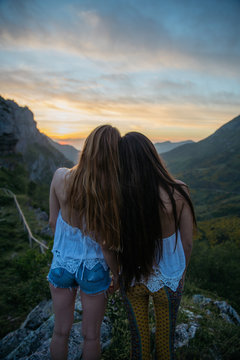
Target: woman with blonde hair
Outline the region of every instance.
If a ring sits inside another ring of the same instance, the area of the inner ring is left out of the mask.
[[[83,311],[82,326],[82,334],[84,339],[83,350],[83,360],[93,360],[100,359],[100,329],[106,306],[106,293],[111,281],[109,274],[109,268],[113,275],[114,290],[117,288],[118,280],[117,264],[114,252],[119,250],[120,239],[119,226],[119,206],[120,198],[118,146],[119,148],[120,135],[118,130],[109,125],[104,125],[93,130],[86,140],[81,155],[79,163],[71,169],[61,168],[56,171],[53,177],[50,190],[50,224],[54,232],[53,259],[48,277],[55,316],[55,324],[50,349],[52,360],[66,360],[68,352],[68,340],[74,317],[74,307],[77,290],[79,286]]]
[[[128,314],[131,332],[132,344],[131,360],[151,360],[149,323],[148,316],[149,297],[151,296],[154,304],[156,324],[156,337],[155,341],[156,359],[173,359],[174,353],[174,337],[177,313],[181,298],[183,284],[187,266],[191,255],[193,226],[195,219],[193,206],[189,196],[188,187],[182,182],[174,179],[166,169],[154,146],[148,138],[138,132],[130,132],[121,139],[119,154],[121,167],[120,178],[122,199],[121,208],[121,250],[119,254],[119,258],[121,273],[121,289],[124,301]]]

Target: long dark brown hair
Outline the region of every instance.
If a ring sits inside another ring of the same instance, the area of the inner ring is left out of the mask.
[[[140,133],[134,132],[129,132],[121,139],[119,151],[121,173],[120,178],[122,199],[121,214],[120,213],[121,223],[121,250],[119,254],[119,261],[121,269],[121,274],[124,285],[126,289],[130,286],[133,279],[139,281],[142,277],[148,278],[152,271],[154,262],[156,261],[156,253],[160,258],[162,255],[162,231],[161,216],[164,212],[165,206],[160,194],[160,187],[166,192],[172,205],[176,235],[179,227],[179,217],[177,213],[177,205],[174,196],[175,190],[185,199],[190,207],[195,222],[194,209],[189,196],[180,184],[174,180],[164,165],[154,146],[149,139]]]
[[[110,249],[119,250],[120,240],[119,211],[120,203],[119,166],[119,144],[121,137],[119,131],[115,128],[109,125],[104,125],[96,128],[89,135],[85,142],[78,165],[71,169],[67,182],[67,199],[69,208],[70,220],[77,214],[78,222],[79,226],[85,235],[90,235],[96,240]]]

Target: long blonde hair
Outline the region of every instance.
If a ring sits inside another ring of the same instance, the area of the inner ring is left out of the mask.
[[[71,169],[67,183],[67,198],[70,222],[73,217],[77,215],[79,226],[84,234],[90,236],[108,248],[114,250],[119,250],[120,244],[120,224],[119,219],[120,197],[119,172],[119,144],[121,137],[119,131],[115,128],[109,125],[105,125],[95,128],[89,135],[85,142],[78,165]]]

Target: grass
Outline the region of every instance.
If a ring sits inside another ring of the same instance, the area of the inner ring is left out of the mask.
[[[186,323],[190,321],[184,310],[189,310],[196,315],[201,315],[198,319],[199,327],[194,338],[189,341],[188,345],[182,347],[176,350],[176,360],[213,360],[217,359],[228,360],[236,360],[240,358],[240,327],[236,325],[230,324],[223,320],[219,315],[219,310],[213,304],[203,308],[193,302],[191,295],[185,294],[182,298],[181,304],[178,315],[177,324]],[[113,327],[110,347],[103,352],[101,360],[128,360],[130,357],[130,335],[127,317],[120,295],[116,293],[109,299],[106,314],[109,318]],[[150,300],[149,318],[150,328],[155,326],[152,303]],[[214,299],[218,299],[211,294],[203,291],[205,295]],[[154,337],[151,335],[151,343],[153,351]],[[207,309],[211,311],[211,315],[208,315],[206,311]],[[187,287],[191,287],[189,283]]]
[[[0,258],[0,275],[1,281],[0,304],[1,311],[0,318],[0,337],[19,327],[21,323],[32,308],[38,304],[42,299],[50,297],[47,281],[45,279],[48,269],[48,264],[50,261],[50,252],[45,255],[39,253],[39,249],[30,249],[29,246],[27,234],[24,230],[12,198],[0,192],[1,202],[4,206],[0,208],[0,245],[1,249]]]
[[[211,315],[207,315],[204,311],[197,307],[197,313],[202,314],[202,318],[198,320],[200,326],[197,331],[194,339],[190,340],[188,345],[181,348],[176,351],[176,359],[182,360],[213,359],[221,359],[223,360],[240,359],[240,330],[239,326],[228,323],[219,317],[218,311],[213,312],[213,308]]]
[[[41,238],[47,240],[52,239],[41,234],[41,230],[46,226],[48,225],[48,221],[41,220],[37,219],[36,215],[33,209],[31,201],[27,195],[23,194],[24,195],[18,195],[17,198],[28,224],[34,236],[41,241]]]

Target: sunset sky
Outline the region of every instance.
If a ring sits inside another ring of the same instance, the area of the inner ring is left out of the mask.
[[[134,130],[142,132],[155,142],[168,140],[175,141],[190,139],[197,141],[209,135],[220,126],[240,114],[240,0],[167,0],[127,0],[88,0],[0,0],[0,95],[14,100],[20,105],[27,105],[33,112],[39,129],[56,140],[81,148],[82,140],[96,126],[107,123],[118,127],[122,134]]]

